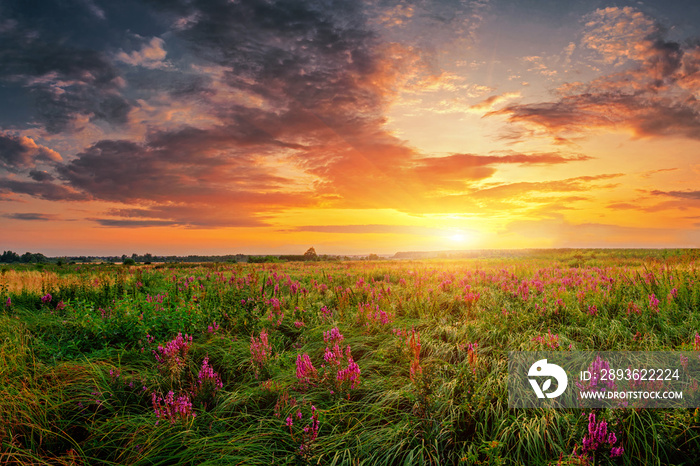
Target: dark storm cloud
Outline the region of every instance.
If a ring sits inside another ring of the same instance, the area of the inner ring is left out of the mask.
[[[132,106],[120,93],[120,86],[123,82],[117,69],[102,52],[73,44],[46,26],[55,23],[56,18],[49,22],[47,17],[27,13],[27,5],[10,5],[0,6],[0,12],[10,17],[0,29],[0,82],[17,86],[19,92],[28,91],[35,101],[35,117],[52,134],[74,129],[75,120],[81,116],[108,121],[113,124],[125,123]],[[53,1],[45,6],[53,6]]]
[[[55,177],[46,171],[32,170],[29,173],[30,178],[31,178],[35,181],[41,182],[44,181],[53,181]]]
[[[378,49],[381,42],[367,26],[365,15],[359,2],[333,1],[329,2],[289,1],[270,2],[254,0],[235,2],[212,0],[201,0],[190,2],[153,2],[180,19],[191,18],[177,34],[201,58],[228,68],[223,82],[232,88],[239,89],[257,96],[269,104],[267,123],[289,131],[299,128],[298,122],[305,122],[305,135],[328,128],[343,135],[367,134],[368,129],[377,130],[377,123],[390,80],[381,82],[387,69],[385,58]],[[250,107],[227,107],[219,108],[219,115],[235,127],[249,118]]]
[[[24,167],[31,164],[31,160],[28,156],[28,149],[23,145],[19,139],[14,137],[0,136],[0,162],[5,169],[11,169],[17,167]]]
[[[204,202],[209,199],[213,203],[229,202],[243,199],[258,192],[273,191],[285,186],[289,180],[257,167],[247,152],[236,152],[236,147],[253,145],[257,142],[273,144],[278,148],[282,145],[266,134],[237,134],[225,128],[202,130],[194,128],[185,128],[177,131],[153,133],[144,145],[124,140],[118,141],[103,140],[88,148],[69,163],[58,167],[58,174],[72,186],[90,193],[97,198],[125,202],[144,200],[160,202]]]

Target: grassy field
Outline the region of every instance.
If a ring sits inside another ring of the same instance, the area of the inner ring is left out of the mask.
[[[697,268],[697,251],[618,251],[541,252],[525,257],[429,261],[322,262],[262,264],[67,265],[0,269],[0,464],[105,465],[244,464],[457,464],[472,465],[697,464],[700,453],[700,410],[607,409],[595,411],[597,427],[603,419],[617,441],[584,448],[591,412],[582,410],[517,410],[507,408],[507,352],[514,350],[700,350],[700,273]]]

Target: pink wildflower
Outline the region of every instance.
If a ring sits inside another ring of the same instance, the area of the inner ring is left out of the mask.
[[[655,294],[652,293],[649,297],[649,304],[650,308],[656,312],[659,312],[659,304],[660,302],[655,295]]]
[[[311,380],[316,378],[317,370],[313,366],[309,357],[305,352],[303,355],[298,355],[296,362],[296,375],[298,380],[304,384],[308,384]]]

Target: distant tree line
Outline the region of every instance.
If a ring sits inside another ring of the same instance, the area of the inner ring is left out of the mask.
[[[128,257],[125,253],[121,256],[112,256],[100,258],[107,262],[121,262],[127,264],[139,263],[148,264],[156,262],[161,262],[165,263],[174,262],[185,262],[189,263],[200,262],[238,262],[245,261],[246,256],[242,254],[230,255],[198,255],[178,256],[172,255],[166,256],[154,255],[150,253],[142,254],[133,253]]]
[[[4,251],[0,258],[0,262],[5,263],[46,263],[50,262],[47,257],[40,253],[33,253],[27,252],[20,256],[17,252],[9,251]]]
[[[377,260],[381,258],[374,254],[364,257],[354,257],[331,255],[318,255],[312,246],[304,254],[294,255],[262,255],[258,256],[241,254],[229,255],[195,255],[179,256],[171,255],[165,256],[148,253],[142,254],[133,253],[129,255],[124,254],[120,256],[75,256],[47,257],[43,254],[27,252],[21,255],[13,251],[7,250],[0,255],[0,263],[55,264],[60,266],[65,264],[99,262],[116,263],[122,263],[126,265],[160,263],[173,263],[240,262],[259,263],[292,262],[354,260]]]
[[[265,263],[288,262],[322,261],[333,261],[340,260],[340,256],[328,255],[318,255],[313,247],[311,247],[303,255],[283,255],[275,256],[271,255],[263,256],[248,256],[248,263]]]
[[[136,254],[117,256],[74,256],[54,257],[50,258],[40,253],[33,253],[27,252],[21,256],[16,252],[8,250],[3,252],[0,256],[0,263],[54,263],[58,264],[71,263],[108,262],[115,263],[119,262],[134,263],[142,263],[146,264],[156,262],[241,262],[246,260],[247,256],[242,254],[214,256],[215,255],[161,256],[157,256],[150,253],[142,254]]]

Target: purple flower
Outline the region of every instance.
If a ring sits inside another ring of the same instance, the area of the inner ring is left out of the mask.
[[[617,447],[614,447],[612,448],[610,453],[610,457],[613,458],[621,456],[624,452],[624,448],[621,446]]]
[[[224,386],[219,376],[209,365],[209,359],[207,355],[203,361],[202,366],[198,374],[199,386],[200,389],[208,384],[213,386],[213,392],[217,391]]]
[[[48,293],[40,298],[43,304],[45,304],[49,303],[52,299],[52,295]]]
[[[344,336],[342,335],[337,327],[333,327],[330,331],[324,332],[324,342],[329,343],[338,343],[344,339]]]
[[[173,391],[169,391],[165,397],[159,396],[154,392],[152,395],[152,402],[155,414],[158,419],[156,426],[160,420],[165,419],[169,420],[172,425],[179,419],[185,421],[190,417],[194,418],[197,414],[193,412],[193,406],[187,394],[182,394],[175,397]]]
[[[296,367],[296,373],[297,379],[301,382],[305,384],[309,383],[311,379],[316,377],[317,371],[314,367],[307,353],[297,356]]]
[[[656,312],[659,312],[659,305],[660,301],[657,298],[653,292],[649,297],[649,307]]]
[[[589,415],[588,434],[583,436],[582,443],[582,456],[588,456],[593,455],[602,450],[607,444],[611,449],[611,459],[621,455],[625,451],[621,445],[616,447],[614,445],[617,441],[616,435],[612,432],[608,432],[608,423],[604,420],[596,421],[595,413],[591,412]]]

